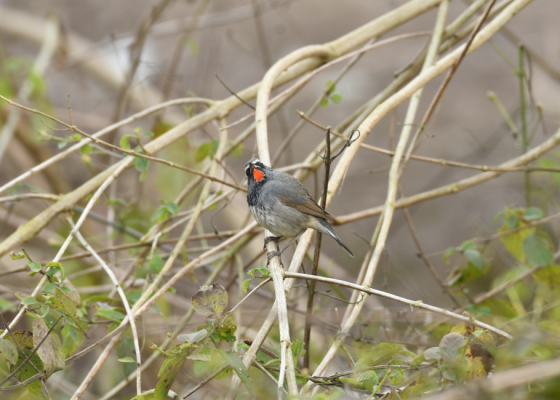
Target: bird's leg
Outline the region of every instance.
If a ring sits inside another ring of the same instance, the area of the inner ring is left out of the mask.
[[[295,236],[290,241],[282,250],[270,252],[267,253],[267,260],[268,258],[267,265],[267,267],[273,257],[278,256],[280,261],[280,264],[283,266],[280,255],[289,247],[291,243],[297,239],[302,233],[306,231],[306,227],[305,229],[303,229]]]
[[[279,240],[283,238],[283,236],[267,236],[269,237],[265,237],[264,242],[263,250],[267,250],[266,249],[267,244],[271,241],[275,241],[278,243]]]

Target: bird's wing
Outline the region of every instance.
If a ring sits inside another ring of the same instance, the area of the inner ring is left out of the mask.
[[[335,219],[322,208],[308,195],[303,203],[298,203],[292,199],[285,197],[280,197],[279,199],[282,204],[286,206],[291,207],[303,213],[325,219],[329,222],[333,222]]]

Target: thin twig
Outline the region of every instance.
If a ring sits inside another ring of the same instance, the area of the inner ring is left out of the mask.
[[[404,198],[399,199],[395,204],[395,208],[400,208],[438,197],[456,193],[499,176],[504,172],[498,171],[488,171],[449,184]],[[511,159],[501,165],[506,168],[513,167],[524,164],[539,157],[552,149],[560,143],[560,128],[554,135],[538,146],[534,147],[528,152]],[[337,217],[335,224],[341,224],[348,223],[353,221],[378,215],[382,212],[382,207],[376,207],[371,209],[361,211],[351,214]]]
[[[448,295],[457,307],[462,307],[460,303],[449,287],[443,281],[427,257],[424,251],[417,234],[409,211],[407,207],[403,207],[403,211],[412,237],[418,250],[418,254],[440,286]],[[404,197],[402,191],[401,192],[401,197]]]
[[[423,309],[462,321],[477,326],[487,329],[501,336],[510,339],[514,338],[510,334],[489,325],[483,322],[451,312],[441,308],[436,307],[426,304],[421,301],[414,301],[388,293],[367,287],[336,279],[291,272],[287,271],[283,275],[288,278],[292,278],[313,280],[350,288],[364,292],[373,295],[389,299],[418,308]]]
[[[198,384],[192,389],[188,392],[182,397],[184,399],[188,397],[204,386],[227,368],[230,366],[228,365],[224,365],[216,371],[210,375]]]
[[[117,129],[158,111],[171,106],[192,103],[199,103],[209,105],[214,105],[213,101],[201,98],[181,98],[168,101],[148,108],[131,116],[109,126],[93,134],[94,137],[101,137]],[[43,170],[79,150],[87,144],[92,142],[87,138],[81,140],[77,143],[62,152],[57,154],[38,165],[30,169],[16,178],[0,187],[0,193],[8,189]],[[12,101],[0,96],[4,100],[9,103]]]
[[[100,264],[115,286],[123,303],[125,309],[128,316],[132,331],[136,355],[137,375],[137,393],[139,396],[142,392],[141,387],[141,353],[138,334],[134,317],[133,317],[129,302],[117,278],[111,269],[99,255],[95,251],[83,237],[77,229],[75,235],[82,245]],[[74,225],[72,219],[68,218],[70,224],[74,229]]]
[[[262,372],[277,386],[279,386],[278,382],[274,376],[272,376],[268,370],[257,361],[256,361],[252,364],[255,366]],[[288,395],[287,391],[282,387],[282,390],[285,395]]]
[[[428,108],[412,140],[401,168],[400,175],[402,175],[407,165],[411,155],[421,134],[425,129],[439,101],[462,61],[467,54],[475,38],[489,15],[492,8],[497,0],[490,0],[490,1],[483,14],[472,31],[458,58],[454,62],[450,70],[444,79]]]
[[[243,191],[247,191],[247,189],[227,182],[214,177],[214,176],[206,174],[191,168],[185,167],[169,161],[136,152],[136,151],[125,149],[102,140],[94,136],[88,134],[78,128],[74,125],[70,125],[59,119],[37,110],[29,108],[8,99],[1,95],[0,98],[6,101],[10,104],[36,114],[42,115],[60,124],[65,126],[70,130],[84,136],[94,142],[132,156],[146,159],[163,164],[201,176],[205,178]]]
[[[215,74],[215,76],[218,80],[228,91],[228,92],[234,96],[244,104],[251,108],[251,109],[256,110],[256,108],[252,105],[250,104],[242,98],[235,92],[227,86],[223,80],[217,75],[219,74]]]
[[[447,160],[416,155],[412,154],[409,159],[436,164],[443,166],[449,166],[482,171],[509,172],[551,172],[560,173],[560,168],[546,167],[529,167],[525,166],[521,167],[506,167],[470,164]],[[394,151],[388,150],[367,144],[361,143],[358,145],[364,149],[394,157]],[[324,131],[327,128],[311,118],[299,111],[298,115],[303,119],[311,124]],[[344,138],[344,135],[334,130],[330,130],[332,134],[340,138]],[[404,154],[403,159],[406,157]]]
[[[304,345],[306,349],[303,361],[303,368],[309,368],[311,335],[311,323],[315,291],[315,281],[310,281],[308,288],[308,297],[304,330]],[[332,162],[331,156],[330,125],[326,130],[326,150],[323,158],[325,167],[325,171],[322,195],[320,201],[320,205],[324,210],[326,207],[326,200],[328,192],[328,186],[330,174],[330,166]],[[318,271],[319,261],[322,239],[322,232],[317,232],[316,241],[311,275],[317,275]]]

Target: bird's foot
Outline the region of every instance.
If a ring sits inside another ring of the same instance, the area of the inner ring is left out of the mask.
[[[278,251],[274,251],[272,252],[268,252],[267,255],[267,267],[270,263],[271,259],[277,256],[278,256],[279,260],[281,266],[284,267],[282,262],[281,257],[282,252]]]
[[[267,250],[266,249],[267,244],[271,241],[275,241],[278,242],[281,238],[282,240],[282,236],[267,236],[269,237],[265,237],[264,242],[263,250]]]

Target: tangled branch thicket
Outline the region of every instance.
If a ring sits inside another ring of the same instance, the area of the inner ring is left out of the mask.
[[[125,12],[116,5],[69,4],[45,15],[27,4],[0,6],[0,159],[2,163],[0,209],[0,394],[1,398],[92,399],[238,398],[365,399],[556,399],[560,397],[560,269],[557,260],[560,138],[557,89],[560,81],[554,32],[559,3],[543,0],[420,0],[374,4],[278,0],[231,2],[153,0],[136,3]],[[265,251],[277,250],[274,241],[261,246],[268,233],[253,221],[245,200],[244,162],[256,156],[265,164],[294,174],[333,216],[337,230],[357,255],[352,261],[329,240],[307,230],[284,256],[284,265],[274,256],[267,266]],[[96,17],[119,20],[119,29],[96,42],[78,33],[103,27],[82,21],[89,6]],[[524,38],[537,20],[550,55]]]

